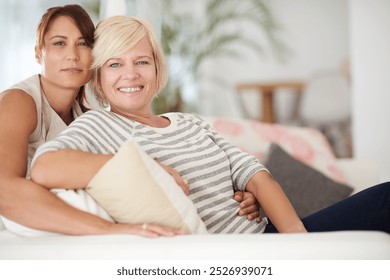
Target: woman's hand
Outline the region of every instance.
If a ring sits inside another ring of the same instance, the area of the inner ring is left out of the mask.
[[[136,235],[153,238],[160,237],[172,237],[178,235],[183,235],[188,233],[183,230],[178,229],[171,227],[154,224],[145,223],[143,224],[113,224],[108,233],[110,233],[132,234]]]
[[[234,199],[238,202],[240,203],[240,210],[238,214],[240,216],[248,215],[247,216],[247,220],[252,220],[256,218],[256,222],[261,222],[262,218],[259,213],[259,206],[256,199],[252,193],[248,192],[237,191],[234,195]]]

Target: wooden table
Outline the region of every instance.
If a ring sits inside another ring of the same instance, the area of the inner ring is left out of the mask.
[[[238,93],[242,93],[245,90],[254,90],[261,95],[260,105],[260,109],[262,113],[260,121],[264,122],[273,123],[276,121],[275,115],[274,102],[274,95],[277,89],[284,88],[294,90],[294,92],[298,94],[301,93],[305,85],[304,81],[270,81],[267,82],[244,83],[237,85],[237,89]]]

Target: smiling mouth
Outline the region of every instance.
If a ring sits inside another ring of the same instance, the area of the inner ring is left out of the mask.
[[[132,93],[141,91],[143,87],[138,86],[138,87],[121,88],[118,88],[119,91],[125,93]]]

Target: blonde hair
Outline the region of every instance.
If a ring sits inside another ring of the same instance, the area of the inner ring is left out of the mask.
[[[102,107],[108,105],[108,102],[104,94],[101,89],[100,82],[100,76],[101,68],[110,58],[121,55],[131,49],[140,41],[146,37],[149,41],[152,49],[156,67],[157,83],[157,93],[166,86],[168,76],[167,67],[162,49],[156,37],[152,26],[146,21],[138,17],[114,16],[101,21],[97,26],[95,33],[95,44],[93,50],[93,59],[94,61],[91,67],[93,71],[92,78],[90,82],[90,87]]]

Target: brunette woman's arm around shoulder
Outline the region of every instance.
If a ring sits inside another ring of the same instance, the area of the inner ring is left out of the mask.
[[[261,205],[268,218],[269,218],[280,233],[307,232],[303,224],[281,187],[272,177],[267,171],[260,171],[253,176],[246,185],[246,190],[254,194]]]

